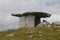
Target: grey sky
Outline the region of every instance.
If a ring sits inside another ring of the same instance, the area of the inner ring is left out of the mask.
[[[17,14],[18,13],[28,12],[29,10],[29,12],[33,11],[46,12],[51,14],[53,15],[49,18],[45,18],[50,22],[56,21],[60,21],[60,0],[0,0],[0,30],[12,28],[14,28],[18,27],[18,22],[20,20],[16,17],[12,17],[11,14],[13,13]]]

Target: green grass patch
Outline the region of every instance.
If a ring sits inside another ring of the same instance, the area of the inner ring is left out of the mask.
[[[60,28],[56,27],[24,27],[20,28],[16,30],[12,30],[4,31],[0,32],[0,40],[60,40]],[[8,36],[6,35],[10,35],[13,34],[13,36]]]

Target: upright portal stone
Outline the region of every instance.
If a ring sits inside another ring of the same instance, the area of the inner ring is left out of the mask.
[[[25,22],[26,24],[26,16],[23,16],[19,18],[19,26],[22,27],[26,26]]]
[[[34,23],[35,17],[33,15],[29,15],[27,16],[23,16],[19,18],[19,23],[20,27],[25,27],[23,26],[28,27],[30,27],[28,26],[33,27],[35,22]]]
[[[12,16],[16,16],[20,18],[19,21],[20,28],[21,27],[25,27],[23,26],[28,27],[36,27],[40,22],[41,24],[41,20],[39,19],[49,17],[52,15],[50,14],[49,14],[41,12],[25,12],[27,13],[19,14],[12,14]]]
[[[25,22],[26,25],[25,26],[29,27],[33,27],[35,22],[34,19],[35,21],[35,16],[31,15],[28,15],[26,19],[26,24]]]

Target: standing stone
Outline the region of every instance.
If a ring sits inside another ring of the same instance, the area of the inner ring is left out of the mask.
[[[19,18],[19,26],[22,27],[26,26],[25,22],[26,24],[26,16],[23,16]]]
[[[29,27],[34,27],[35,20],[34,22],[35,19],[35,16],[31,15],[28,15],[26,19],[26,26]]]
[[[19,14],[12,14],[12,16],[15,16],[20,18],[19,21],[19,26],[22,27],[35,27],[39,24],[41,23],[41,18],[44,18],[52,16],[50,15],[52,14],[48,14],[43,12],[25,12],[27,13]]]

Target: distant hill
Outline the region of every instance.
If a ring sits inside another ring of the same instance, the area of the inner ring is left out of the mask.
[[[56,21],[52,23],[55,25],[60,26],[60,22]]]

